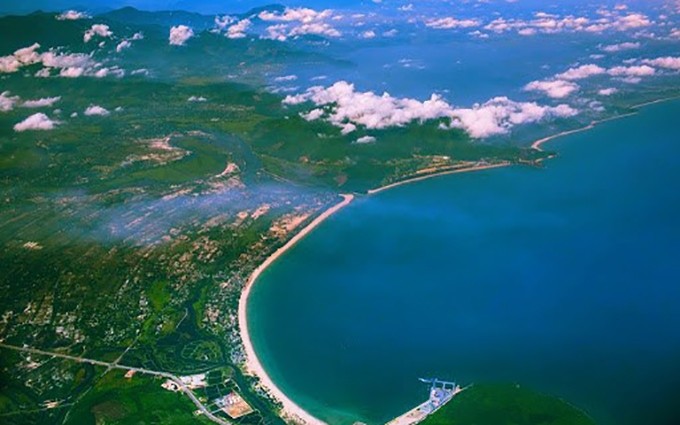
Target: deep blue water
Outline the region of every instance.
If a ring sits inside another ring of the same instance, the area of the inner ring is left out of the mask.
[[[466,34],[456,37],[446,34],[438,38],[417,38],[407,41],[399,41],[392,44],[365,47],[361,45],[345,55],[347,60],[358,65],[354,68],[337,71],[322,69],[314,70],[329,75],[331,81],[342,79],[354,82],[358,90],[372,89],[378,92],[386,91],[395,96],[403,96],[426,99],[433,93],[441,93],[453,104],[465,106],[484,102],[496,96],[507,96],[514,100],[523,100],[532,97],[531,93],[523,92],[522,87],[532,80],[544,78],[563,69],[557,65],[553,68],[546,64],[563,64],[578,60],[595,48],[592,40],[586,37],[575,39],[549,39],[539,37],[527,39],[519,36],[490,41],[470,39]],[[555,57],[555,50],[560,52],[559,62]]]
[[[680,101],[647,107],[640,115],[604,124],[591,131],[559,139],[548,146],[561,154],[542,169],[517,167],[440,177],[360,199],[330,219],[272,266],[255,286],[249,306],[249,321],[258,354],[275,381],[295,400],[312,413],[335,424],[358,420],[379,424],[418,403],[427,395],[417,377],[436,376],[462,382],[511,381],[563,398],[586,410],[602,425],[680,424],[680,189],[680,133],[678,127]]]

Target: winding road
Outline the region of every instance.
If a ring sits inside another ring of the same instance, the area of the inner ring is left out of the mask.
[[[115,362],[106,362],[98,360],[47,351],[29,347],[23,347],[0,343],[0,348],[3,348],[16,351],[64,359],[82,363],[86,363],[111,369],[118,369],[162,377],[172,380],[192,401],[205,417],[218,424],[223,425],[232,425],[231,423],[212,414],[185,384],[181,380],[180,378],[172,374],[165,372],[157,371],[118,364],[119,359]]]

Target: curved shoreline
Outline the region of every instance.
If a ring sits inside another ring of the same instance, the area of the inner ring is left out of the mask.
[[[239,299],[238,312],[239,331],[244,348],[246,358],[245,367],[247,372],[259,378],[262,387],[283,406],[282,417],[294,423],[299,423],[309,425],[328,425],[305,410],[285,395],[281,389],[277,387],[260,362],[255,351],[248,331],[247,316],[247,303],[252,287],[263,272],[283,254],[295,245],[328,218],[352,202],[355,198],[355,194],[339,194],[344,199],[322,213],[295,235],[285,244],[268,257],[264,262],[257,267],[249,277]],[[555,139],[589,130],[603,123],[639,114],[637,109],[654,104],[680,99],[680,97],[672,97],[648,102],[629,107],[635,111],[595,121],[583,127],[558,133],[535,141],[531,144],[531,148],[542,151],[541,146],[546,143]],[[422,176],[415,177],[376,188],[367,191],[367,195],[370,196],[395,187],[440,176],[459,173],[478,171],[509,166],[514,164],[507,161],[493,164],[481,164],[466,168],[442,171]]]
[[[461,173],[478,171],[509,166],[513,164],[508,161],[499,162],[499,163],[476,165],[471,167],[442,171],[416,177],[408,178],[404,180],[382,186],[375,189],[371,189],[367,191],[367,195],[373,195],[399,186],[440,176]]]
[[[600,124],[607,122],[612,121],[631,116],[635,115],[639,112],[635,111],[636,112],[632,112],[611,117],[600,120],[591,121],[591,123],[583,127],[571,130],[564,131],[538,140],[531,144],[531,148],[542,152],[541,146],[545,143],[553,140],[559,138],[593,129]]]
[[[248,331],[247,314],[247,301],[252,287],[262,272],[279,258],[283,254],[329,217],[351,203],[355,196],[351,194],[342,194],[343,200],[325,211],[306,226],[285,244],[268,257],[262,264],[258,266],[250,276],[240,296],[238,310],[239,329],[246,357],[246,371],[260,378],[260,383],[268,393],[283,405],[282,416],[296,423],[301,423],[311,425],[327,425],[303,409],[289,398],[277,387],[260,362],[255,351]]]
[[[542,152],[541,145],[548,142],[561,137],[586,131],[592,129],[601,124],[611,121],[613,121],[631,116],[637,115],[639,113],[639,109],[649,106],[675,100],[680,99],[680,96],[672,96],[674,97],[663,98],[634,105],[629,108],[634,111],[598,120],[591,121],[591,123],[583,127],[571,130],[564,131],[550,136],[545,137],[536,141],[531,144],[531,148]]]

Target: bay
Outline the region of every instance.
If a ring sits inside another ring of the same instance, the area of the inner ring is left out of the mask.
[[[265,271],[253,289],[249,303],[249,325],[257,354],[275,383],[307,411],[332,424],[383,423],[425,399],[428,391],[416,378],[433,376],[462,382],[516,382],[542,392],[561,397],[592,415],[599,424],[675,424],[680,417],[680,309],[680,189],[680,137],[677,125],[680,101],[649,106],[636,116],[605,123],[590,131],[558,139],[545,147],[560,153],[543,168],[515,167],[438,177],[359,199],[327,221]]]

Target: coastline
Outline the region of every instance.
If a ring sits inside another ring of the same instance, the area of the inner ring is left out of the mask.
[[[549,141],[569,135],[578,133],[590,130],[601,124],[611,121],[613,121],[635,115],[639,113],[639,109],[649,106],[657,104],[680,99],[680,96],[675,96],[673,97],[663,98],[634,105],[629,108],[634,111],[598,120],[591,121],[591,123],[583,127],[558,133],[550,136],[545,137],[536,141],[531,144],[531,148],[542,151],[541,146]]]
[[[373,189],[367,190],[367,195],[373,195],[392,188],[411,183],[428,179],[445,175],[478,171],[489,169],[504,167],[512,165],[512,162],[506,161],[497,163],[491,164],[479,164],[471,167],[435,172],[434,173],[416,177],[408,178],[404,180],[392,183]]]
[[[308,425],[329,425],[315,417],[293,401],[276,385],[268,374],[257,356],[249,333],[247,319],[247,305],[251,290],[259,277],[265,270],[287,251],[310,233],[328,218],[352,202],[355,198],[355,194],[339,194],[344,200],[326,210],[296,234],[285,244],[273,253],[251,273],[239,298],[238,313],[239,331],[244,349],[246,359],[245,364],[246,373],[253,375],[260,380],[260,384],[266,392],[282,405],[282,417],[293,423]],[[416,177],[393,183],[366,191],[368,196],[403,185],[444,175],[478,171],[509,166],[513,164],[508,161],[492,164],[480,164],[465,168],[444,171]]]
[[[249,277],[239,299],[238,313],[239,331],[243,344],[246,357],[245,367],[247,372],[259,378],[261,386],[274,398],[283,405],[282,417],[294,423],[299,423],[309,425],[328,425],[305,410],[285,395],[269,376],[260,362],[256,354],[248,331],[247,316],[247,303],[252,287],[262,273],[282,255],[310,233],[325,220],[352,202],[355,198],[355,194],[339,194],[344,200],[326,210],[296,234],[285,244],[268,257],[264,262],[257,267]],[[479,171],[510,166],[514,164],[510,160],[492,164],[479,163],[470,167],[436,172],[426,175],[410,178],[368,190],[365,195],[369,196],[403,185],[445,175]],[[584,127],[565,131],[534,141],[529,147],[542,152],[541,146],[546,143],[555,139],[593,129],[600,124],[631,116],[637,115],[640,109],[647,106],[669,101],[680,99],[680,97],[671,97],[648,102],[629,107],[634,111],[594,121]]]
[[[286,396],[284,392],[277,387],[260,362],[256,354],[248,331],[247,314],[247,302],[252,286],[261,274],[265,270],[282,255],[329,217],[351,203],[355,196],[351,194],[342,194],[343,200],[325,211],[306,226],[285,244],[268,257],[264,262],[257,267],[248,279],[239,299],[238,316],[240,334],[246,357],[246,371],[259,378],[263,388],[283,406],[282,416],[296,423],[301,423],[309,425],[327,425],[306,411]]]
[[[555,139],[574,134],[590,130],[603,123],[616,120],[635,115],[639,112],[635,111],[607,118],[600,120],[591,121],[591,123],[583,127],[558,133],[538,140],[531,144],[531,148],[542,152],[541,146],[546,143]]]

